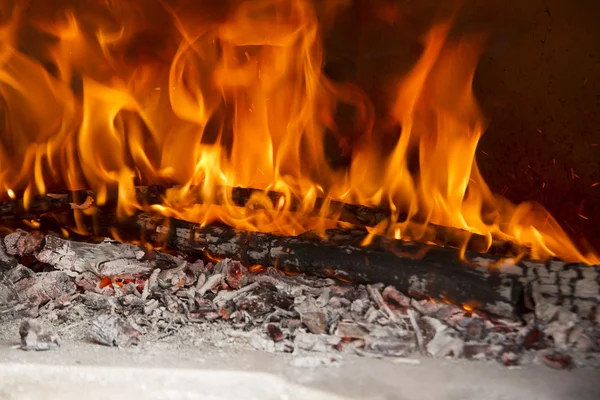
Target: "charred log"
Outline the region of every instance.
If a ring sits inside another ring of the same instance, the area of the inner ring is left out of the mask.
[[[488,237],[459,229],[431,224],[421,224],[416,223],[405,226],[403,236],[421,241],[434,243],[438,245],[462,248],[475,252],[486,252],[493,255],[512,256],[527,253],[527,249],[509,241],[497,240],[490,241]],[[12,220],[38,219],[45,214],[67,214],[74,210],[89,208],[94,202],[94,193],[87,191],[67,192],[35,197],[29,200],[26,207],[21,199],[0,202],[0,220],[9,226]],[[317,198],[308,216],[318,216],[347,223],[359,227],[373,227],[391,218],[390,211],[382,208],[370,207]],[[258,194],[268,197],[274,208],[284,196],[280,192],[266,192],[257,189],[236,187],[219,187],[215,199],[210,200],[218,205],[231,204],[241,207],[257,207],[252,201],[253,196]],[[168,186],[141,186],[136,188],[136,199],[142,207],[163,203]],[[204,198],[200,192],[192,188],[186,197],[189,204],[205,204],[208,200]],[[293,198],[287,208],[291,212],[298,212],[301,208],[299,199]],[[117,195],[109,198],[108,202],[101,207],[104,210],[115,209]],[[398,222],[404,221],[404,216],[398,216]]]
[[[97,276],[124,279],[130,279],[149,276],[152,271],[157,268],[174,268],[177,264],[177,260],[167,254],[152,252],[138,246],[116,242],[108,239],[100,243],[90,243],[67,240],[51,235],[47,235],[41,248],[36,253],[36,259],[57,269],[63,270],[69,275],[75,276],[84,273],[91,273]]]
[[[33,196],[29,198],[19,198],[0,201],[0,221],[3,223],[9,223],[14,220],[36,219],[48,213],[62,213],[74,210],[88,208],[94,204],[95,200],[95,193],[85,190],[77,191],[63,191]],[[136,188],[136,195],[137,201],[141,204],[157,204],[161,202],[165,189],[157,186],[142,186]],[[109,209],[116,205],[117,194],[110,196],[106,205]]]
[[[146,239],[195,256],[208,255],[215,258],[232,258],[249,265],[275,266],[284,270],[334,278],[355,283],[382,283],[395,286],[401,291],[418,298],[428,297],[443,300],[506,317],[513,317],[520,313],[533,286],[553,304],[562,304],[584,313],[591,311],[600,301],[600,268],[579,264],[568,264],[556,261],[546,263],[526,261],[516,263],[478,254],[467,253],[467,261],[461,261],[456,249],[377,237],[368,247],[360,246],[365,234],[361,231],[341,230],[327,231],[326,238],[310,232],[296,237],[285,237],[263,233],[239,231],[229,227],[199,225],[177,220],[170,220],[142,213],[137,218],[137,224],[142,226]]]
[[[86,216],[90,232],[103,236],[113,236],[117,231],[122,239],[140,239],[197,257],[232,258],[249,265],[274,266],[285,270],[361,283],[381,283],[392,285],[414,297],[429,297],[443,300],[506,317],[513,317],[520,313],[520,309],[533,303],[527,301],[534,288],[552,304],[566,305],[581,314],[593,311],[600,301],[600,269],[582,264],[569,264],[561,262],[504,261],[492,255],[466,251],[464,261],[460,261],[459,250],[455,248],[376,237],[369,246],[361,246],[366,234],[365,230],[332,230],[326,232],[326,237],[310,232],[296,237],[284,237],[273,234],[239,231],[229,227],[201,225],[154,215],[140,213],[125,221],[116,221],[114,209],[97,209],[93,217]],[[67,222],[72,222],[72,211],[61,214]],[[161,195],[152,194],[158,201]],[[45,219],[41,219],[43,229]]]

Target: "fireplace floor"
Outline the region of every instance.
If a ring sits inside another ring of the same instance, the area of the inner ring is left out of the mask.
[[[595,307],[585,316],[550,302],[533,283],[528,312],[512,318],[503,318],[440,300],[408,297],[394,287],[381,284],[353,284],[322,277],[286,273],[273,267],[247,266],[229,258],[211,263],[115,241],[77,242],[18,230],[4,238],[5,250],[0,245],[0,300],[0,399],[43,398],[34,390],[55,398],[79,398],[83,387],[90,398],[128,398],[145,393],[144,399],[185,398],[228,398],[395,399],[457,398],[462,399],[600,398],[600,385],[596,379],[600,365],[600,309]]]
[[[405,358],[401,364],[388,359],[368,359],[347,354],[333,365],[303,367],[293,364],[297,357],[281,354],[274,355],[229,344],[219,347],[212,344],[186,344],[177,336],[167,341],[142,343],[139,347],[125,349],[111,348],[75,341],[65,342],[59,351],[39,352],[24,352],[13,348],[16,342],[0,341],[0,398],[19,400],[30,398],[43,399],[47,398],[78,399],[83,395],[88,399],[131,399],[135,397],[146,399],[238,399],[407,399],[462,399],[466,400],[507,399],[596,399],[600,397],[597,370],[584,368],[570,371],[557,371],[538,365],[508,369],[494,362],[478,362],[459,360],[440,360],[416,357],[407,365]]]

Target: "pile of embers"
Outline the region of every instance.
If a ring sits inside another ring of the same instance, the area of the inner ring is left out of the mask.
[[[227,331],[231,339],[270,352],[281,352],[306,355],[316,351],[331,361],[349,353],[372,357],[408,357],[413,354],[441,357],[476,359],[494,359],[510,367],[534,361],[556,368],[600,365],[600,310],[586,320],[565,309],[548,303],[534,293],[535,312],[513,321],[497,319],[447,303],[409,298],[393,288],[380,285],[352,285],[328,279],[300,275],[288,276],[273,268],[246,267],[238,262],[227,259],[211,264],[134,245],[105,240],[99,243],[85,243],[66,240],[55,236],[18,231],[5,237],[0,247],[0,321],[24,317],[21,327],[21,349],[40,350],[58,348],[60,340],[59,334],[72,326],[84,326],[86,336],[95,342],[110,346],[130,346],[145,340],[159,340],[178,333],[183,326],[196,324],[217,326]],[[53,327],[44,331],[38,321]]]

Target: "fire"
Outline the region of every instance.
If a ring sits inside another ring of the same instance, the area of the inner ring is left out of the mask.
[[[1,4],[0,88],[4,129],[0,152],[0,186],[11,199],[21,192],[25,201],[54,187],[94,190],[100,205],[116,190],[119,216],[125,217],[144,207],[136,201],[135,185],[178,184],[154,210],[170,216],[205,223],[220,220],[236,228],[292,234],[338,226],[335,214],[327,209],[328,200],[390,208],[393,218],[371,229],[371,233],[400,238],[409,232],[414,240],[429,223],[459,228],[482,235],[506,239],[530,246],[534,257],[557,256],[569,261],[600,262],[595,254],[582,254],[541,206],[528,203],[515,205],[490,191],[477,167],[475,151],[486,124],[471,87],[483,40],[479,37],[449,39],[450,21],[436,24],[425,38],[423,54],[408,73],[398,77],[396,95],[387,122],[376,124],[374,108],[366,94],[352,84],[334,82],[323,73],[322,32],[326,23],[347,1],[271,0],[237,1],[229,8],[213,2],[110,0],[60,1],[60,7],[41,1],[24,2],[4,0]],[[332,138],[343,144],[346,136],[335,120],[336,110],[344,104],[354,110],[353,122],[362,132],[352,145],[341,145],[352,157],[346,168],[334,167],[328,161],[327,143]],[[236,206],[227,188],[239,186],[284,193],[276,203],[259,191],[244,208]],[[382,139],[381,125],[397,126],[395,143],[390,147]],[[319,198],[325,199],[316,216],[308,217]],[[299,208],[291,210],[292,198],[301,200]],[[26,51],[22,45],[25,38],[34,44]],[[404,222],[396,223],[400,214],[409,216]]]

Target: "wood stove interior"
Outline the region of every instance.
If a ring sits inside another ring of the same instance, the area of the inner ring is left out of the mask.
[[[206,227],[180,221],[171,224],[147,215],[134,221],[172,246],[168,251],[110,241],[81,243],[36,232],[15,231],[2,239],[0,259],[0,341],[12,344],[20,327],[21,350],[59,350],[62,336],[70,347],[85,340],[104,345],[147,349],[200,349],[208,354],[217,347],[235,355],[250,348],[283,355],[292,352],[292,368],[324,368],[343,365],[347,357],[403,359],[395,364],[421,364],[424,356],[494,360],[507,367],[539,363],[554,369],[600,366],[599,267],[580,264],[519,262],[498,273],[496,261],[479,257],[468,267],[451,262],[446,248],[415,261],[397,248],[382,246],[387,253],[359,247],[351,235],[339,235],[347,246],[326,250],[319,238],[284,238],[258,233],[246,235],[225,227]],[[325,73],[334,80],[357,83],[369,96],[378,115],[386,116],[392,95],[389,82],[411,67],[423,51],[421,39],[435,19],[455,13],[451,36],[483,35],[485,45],[474,78],[474,91],[489,120],[475,155],[482,174],[494,192],[502,194],[513,202],[532,201],[542,203],[577,244],[600,249],[600,168],[600,115],[600,51],[598,47],[600,6],[592,0],[569,3],[556,0],[464,0],[458,9],[455,1],[351,0],[319,4],[340,4],[340,10],[324,32]],[[356,267],[363,261],[385,259],[395,264],[399,258],[405,269],[388,277],[385,286],[374,281],[384,276],[387,265]],[[199,2],[191,0],[167,0],[148,3],[149,13],[170,4],[197,13]],[[160,39],[152,35],[137,42],[143,55],[160,58]],[[344,144],[353,143],[356,126],[344,125],[354,110],[339,110],[338,123],[345,136]],[[199,8],[216,19],[239,1],[217,3],[206,1]],[[348,162],[344,146],[332,139],[329,163],[342,165]],[[61,9],[73,1],[42,2],[31,0],[29,9]],[[353,255],[338,262],[347,275],[331,273],[331,258],[340,259],[345,251]],[[435,292],[459,293],[462,302],[440,301]],[[50,199],[63,212],[74,199],[68,196]],[[35,37],[25,35],[23,47],[35,55]],[[576,386],[591,379],[579,374],[571,383]],[[486,304],[470,304],[470,295],[486,299]],[[298,264],[294,251],[298,251],[310,268]],[[262,259],[274,265],[256,266]],[[318,271],[318,277],[301,274]],[[421,398],[417,392],[407,398]]]

